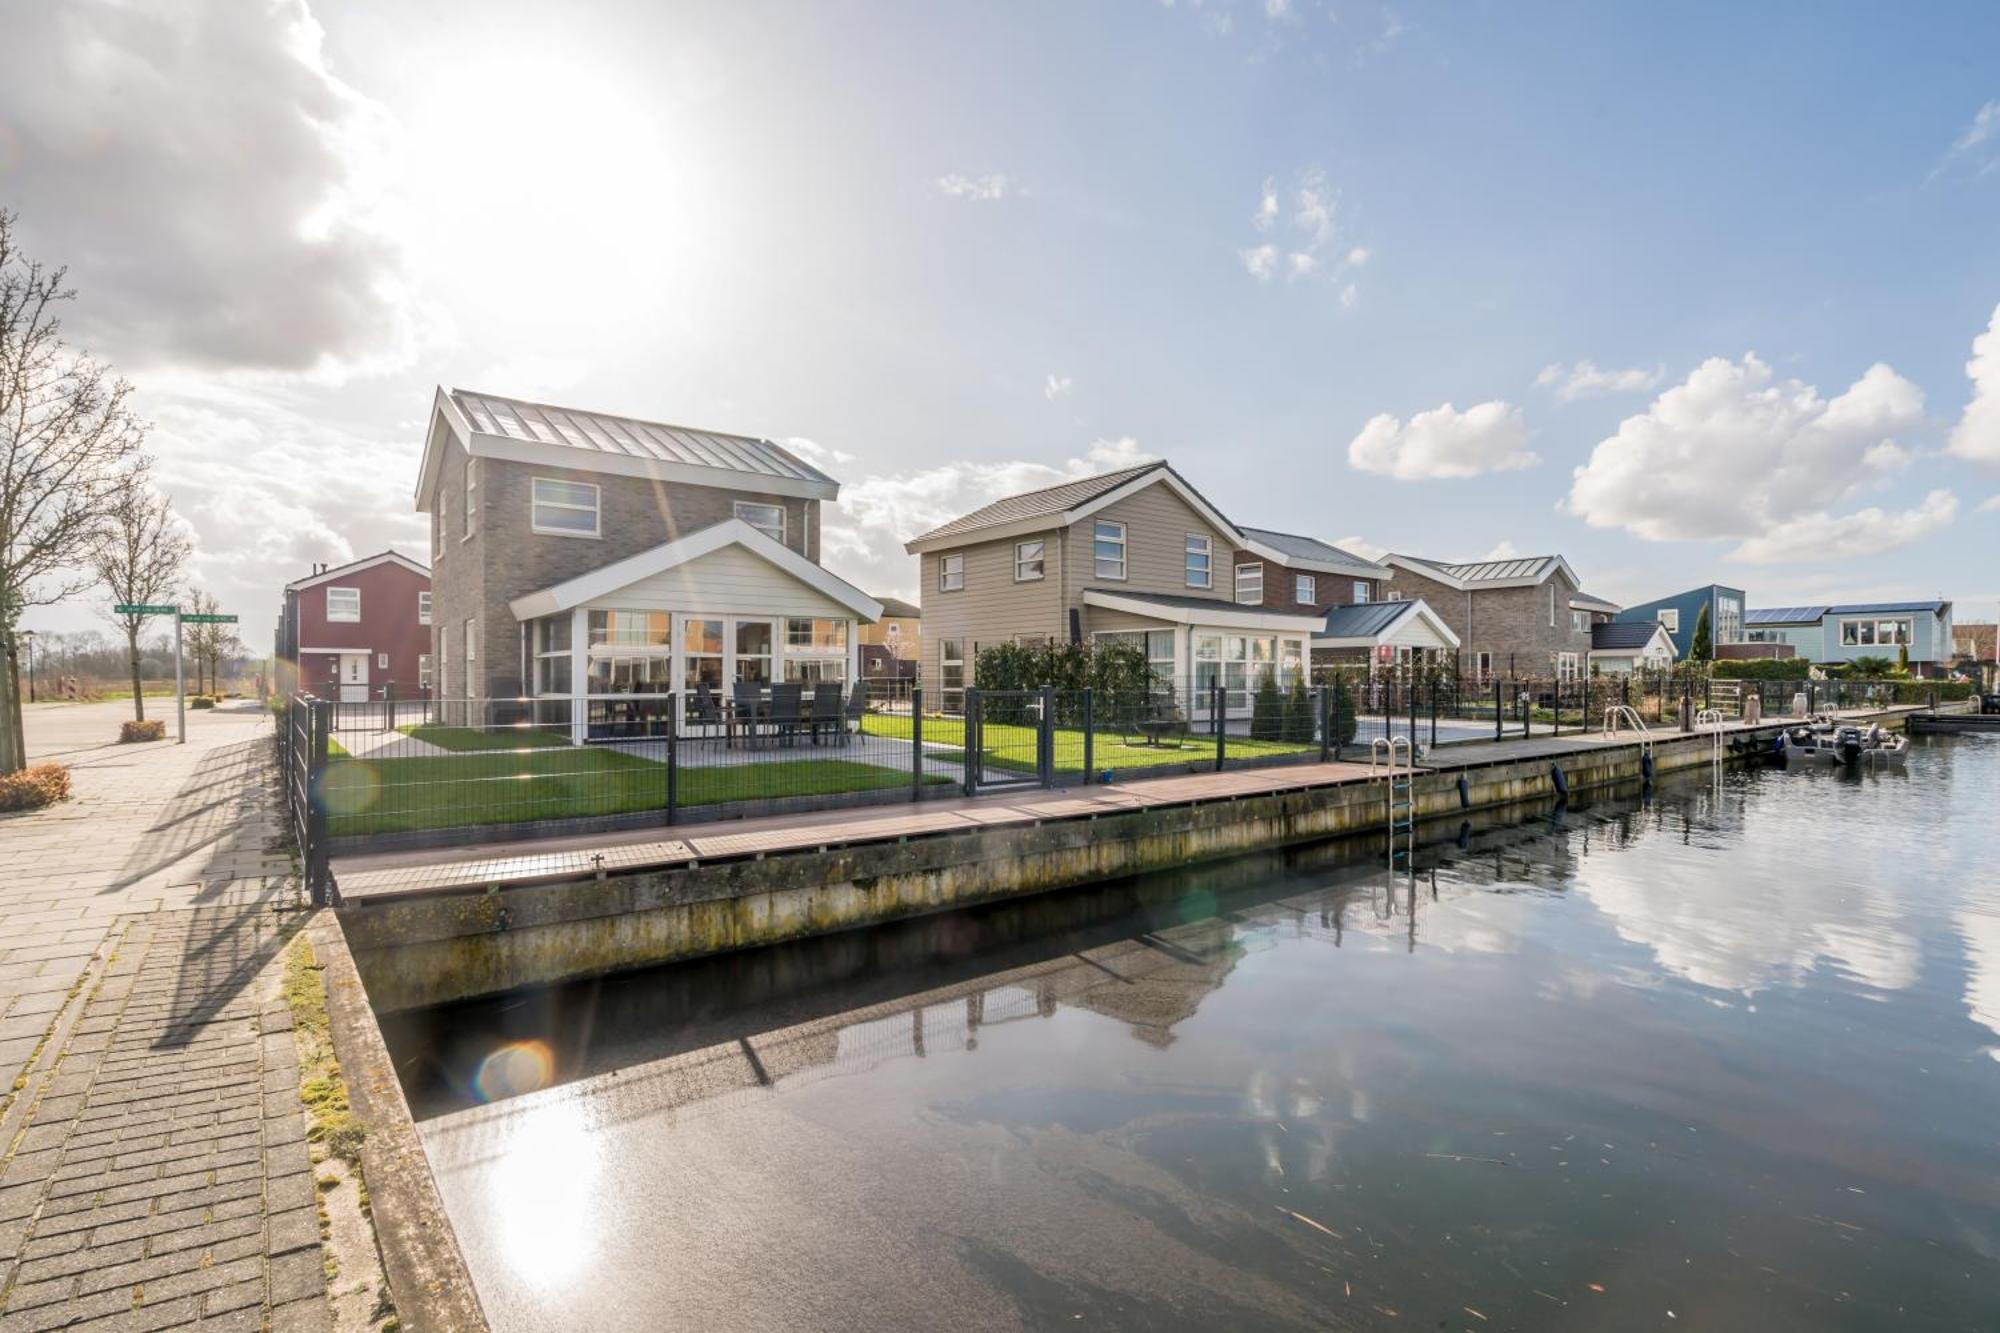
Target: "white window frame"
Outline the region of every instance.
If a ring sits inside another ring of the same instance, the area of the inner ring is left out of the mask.
[[[1557,626],[1556,593],[1556,585],[1552,582],[1547,585],[1548,597],[1548,626],[1552,629]]]
[[[419,654],[418,661],[418,688],[422,691],[427,693],[431,690],[433,681],[433,666],[431,654]]]
[[[331,586],[326,589],[325,610],[325,618],[328,623],[360,623],[362,619],[362,605],[361,590],[357,587]],[[352,614],[337,613],[335,609],[335,594],[352,594]]]
[[[1579,678],[1579,655],[1574,652],[1560,652],[1557,656],[1557,671],[1558,679],[1564,681],[1573,681]]]
[[[1184,567],[1185,587],[1202,589],[1213,589],[1213,543],[1211,538],[1202,534],[1187,534],[1184,543]],[[1202,561],[1197,580],[1197,570],[1194,562],[1198,558]]]
[[[1239,605],[1261,605],[1263,601],[1263,566],[1261,561],[1241,563],[1234,566],[1234,602]],[[1254,584],[1255,597],[1246,597],[1246,574],[1251,575],[1250,583]]]
[[[939,675],[938,680],[939,706],[948,710],[955,704],[962,709],[964,691],[969,685],[969,669],[965,641],[961,638],[941,638],[939,642]],[[955,686],[946,683],[946,668],[956,666],[959,672],[959,683]],[[955,657],[947,650],[957,649]],[[955,701],[949,696],[958,695]]]
[[[1014,582],[1019,583],[1041,581],[1046,577],[1046,539],[1032,539],[1015,543],[1014,552]],[[1031,566],[1033,572],[1024,572]]]
[[[1368,604],[1371,599],[1370,583],[1365,580],[1355,580],[1352,586],[1353,604]]]
[[[1124,522],[1098,519],[1093,522],[1092,540],[1093,572],[1095,578],[1113,581],[1127,581],[1129,567],[1128,528]],[[1107,572],[1107,564],[1112,562],[1113,558],[1100,553],[1097,547],[1101,544],[1115,545],[1117,552],[1115,559],[1115,573]]]
[[[433,531],[432,550],[434,562],[441,559],[445,551],[448,522],[448,491],[440,480],[437,487]]]
[[[478,509],[477,492],[478,479],[477,458],[468,455],[465,466],[463,529],[461,540],[467,540],[476,534]]]
[[[531,531],[537,534],[592,539],[601,537],[602,521],[601,507],[602,497],[601,488],[595,483],[573,481],[565,478],[536,476],[531,479],[530,506]],[[536,521],[537,510],[556,509],[578,512],[587,510],[592,516],[592,528],[587,532],[575,529],[546,526]],[[591,492],[592,500],[588,506],[560,500],[543,500],[538,493],[543,482],[564,486],[585,487]]]
[[[377,652],[377,668],[381,670],[387,670],[389,666],[389,654],[385,652]]]
[[[423,625],[430,625],[432,621],[432,601],[433,595],[430,590],[421,590],[418,594],[418,615],[419,623]]]
[[[1317,601],[1316,576],[1309,574],[1295,574],[1295,602],[1301,605],[1312,605]]]
[[[1491,679],[1493,672],[1493,653],[1489,650],[1482,650],[1474,654],[1474,664],[1476,677],[1481,680]]]
[[[938,566],[938,591],[943,592],[962,591],[965,586],[964,553],[940,554]]]
[[[1588,632],[1590,625],[1588,612],[1572,608],[1571,615],[1571,631],[1575,633]]]
[[[1665,627],[1670,634],[1678,634],[1680,627],[1679,608],[1661,608],[1656,613],[1657,622]]]
[[[735,517],[782,545],[787,542],[788,516],[784,505],[770,502],[737,500],[733,502],[732,512]],[[776,533],[772,532],[767,524],[759,522],[745,515],[745,509],[775,511],[777,516]]]
[[[478,697],[475,666],[477,659],[477,640],[476,617],[467,617],[463,623],[464,670],[466,675],[465,690],[465,697],[469,699]]]

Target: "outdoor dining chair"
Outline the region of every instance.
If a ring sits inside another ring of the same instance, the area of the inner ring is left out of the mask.
[[[687,720],[692,727],[703,729],[703,734],[712,737],[721,731],[724,721],[719,700],[712,687],[702,683],[688,699]]]
[[[754,746],[766,714],[766,707],[763,701],[760,688],[754,683],[740,681],[734,685],[733,707],[736,724],[745,744]]]
[[[802,709],[802,690],[800,684],[773,684],[767,717],[772,731],[781,743],[789,743],[794,740],[804,724]]]
[[[848,726],[842,727],[842,744],[849,743],[852,736],[861,732],[868,701],[868,687],[865,681],[856,680],[852,685],[845,710],[845,722],[851,725],[851,732]]]
[[[829,739],[837,735],[845,738],[845,729],[843,724],[841,691],[838,682],[822,681],[814,684],[810,712],[813,743],[819,744],[823,735]]]

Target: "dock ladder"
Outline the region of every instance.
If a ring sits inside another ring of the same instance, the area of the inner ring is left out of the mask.
[[[1614,739],[1622,726],[1628,727],[1637,734],[1640,742],[1642,758],[1650,762],[1653,752],[1653,741],[1650,730],[1636,709],[1628,705],[1613,705],[1605,710],[1603,722],[1603,734]]]
[[[1723,767],[1723,734],[1726,723],[1724,715],[1719,709],[1709,708],[1700,711],[1696,716],[1694,724],[1697,731],[1708,730],[1712,738],[1712,764],[1715,779],[1719,786]]]
[[[1413,749],[1408,737],[1394,736],[1374,739],[1371,744],[1370,772],[1371,782],[1380,771],[1386,778],[1386,829],[1388,837],[1388,866],[1392,871],[1397,867],[1399,855],[1404,868],[1413,868],[1415,814]]]

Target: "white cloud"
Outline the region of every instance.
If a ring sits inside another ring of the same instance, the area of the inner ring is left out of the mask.
[[[1750,353],[1739,362],[1713,357],[1657,397],[1647,411],[1627,418],[1576,471],[1562,508],[1597,527],[1619,527],[1650,540],[1736,539],[1745,558],[1766,561],[1810,556],[1782,531],[1830,533],[1851,520],[1854,532],[1838,542],[1841,554],[1857,554],[1870,541],[1881,543],[1896,536],[1895,521],[1909,517],[1927,532],[1950,521],[1950,512],[1935,496],[1903,516],[1877,510],[1831,519],[1833,508],[1905,468],[1911,455],[1894,437],[1923,425],[1924,396],[1919,388],[1884,364],[1874,365],[1846,391],[1828,400],[1799,380],[1776,381],[1769,366]]]
[[[843,465],[854,461],[854,455],[847,451],[821,444],[807,437],[791,436],[779,441],[783,446],[806,461],[823,470],[829,466]]]
[[[1300,170],[1289,189],[1281,190],[1274,178],[1265,178],[1251,222],[1258,233],[1275,234],[1275,238],[1237,252],[1247,271],[1257,282],[1269,282],[1281,273],[1291,282],[1361,268],[1371,255],[1366,246],[1341,247],[1338,196],[1319,168]],[[1354,305],[1354,284],[1348,280],[1340,293],[1343,306]]]
[[[402,363],[412,355],[419,334],[400,253],[387,238],[380,164],[393,160],[394,131],[385,110],[335,78],[324,54],[321,31],[303,0],[221,5],[169,0],[143,5],[74,0],[64,4],[12,6],[0,55],[0,135],[12,160],[6,186],[28,251],[51,263],[66,263],[82,295],[70,322],[75,339],[128,370],[176,366],[318,372],[331,378],[355,367]]]
[[[1552,387],[1558,400],[1564,402],[1607,394],[1651,391],[1664,379],[1664,367],[1653,368],[1603,369],[1590,360],[1581,360],[1568,367],[1558,362],[1547,366],[1537,375],[1536,384],[1542,387]]]
[[[1974,340],[1971,359],[1966,365],[1966,372],[1973,384],[1973,396],[1950,436],[1946,451],[1957,456],[1988,463],[2000,464],[2000,305],[1996,307],[1986,331]]]
[[[1491,561],[1515,559],[1520,558],[1522,553],[1515,543],[1507,539],[1503,539],[1478,558],[1483,561]]]
[[[843,486],[840,500],[826,509],[821,543],[823,559],[837,573],[869,591],[909,596],[916,592],[916,561],[903,552],[902,543],[915,535],[1004,496],[1151,460],[1133,437],[1094,440],[1082,454],[1055,465],[1018,460],[998,463],[951,463],[919,471],[872,476]]]
[[[1358,300],[1358,288],[1355,284],[1350,282],[1342,288],[1339,299],[1343,308],[1352,308]]]
[[[935,186],[940,192],[948,197],[984,202],[997,201],[1009,194],[1011,186],[1008,176],[998,173],[971,175],[953,172],[936,179]]]
[[[2000,166],[2000,133],[2000,101],[1989,101],[1980,107],[1967,126],[1954,141],[1944,158],[1931,174],[1931,180],[1946,172],[1960,168],[1974,175],[1982,175]]]
[[[1839,516],[1823,511],[1799,516],[1745,541],[1731,552],[1729,557],[1749,563],[1770,564],[1846,558],[1878,554],[1905,546],[1950,525],[1957,513],[1958,501],[1949,490],[1932,490],[1919,507],[1901,511],[1887,511],[1875,506]]]
[[[1996,494],[1983,502],[1978,507],[1979,512],[2000,512],[2000,494]]]
[[[1348,446],[1348,460],[1356,469],[1404,480],[1463,478],[1495,471],[1516,470],[1533,466],[1540,458],[1525,447],[1530,432],[1519,409],[1501,400],[1480,403],[1462,413],[1449,403],[1413,416],[1407,424],[1387,413],[1373,417]]]
[[[1340,548],[1370,561],[1379,562],[1393,549],[1361,535],[1351,535],[1337,539],[1333,544]]]
[[[1265,244],[1240,252],[1240,257],[1250,275],[1260,282],[1268,282],[1276,271],[1279,255],[1278,248],[1270,244]]]
[[[1047,377],[1044,387],[1045,397],[1051,401],[1068,397],[1073,392],[1073,378],[1066,376],[1059,376],[1051,372]]]
[[[1293,12],[1291,0],[1264,0],[1263,8],[1267,20],[1275,22],[1293,17]]]
[[[1259,206],[1253,218],[1253,223],[1259,231],[1269,231],[1279,218],[1280,205],[1275,183],[1273,179],[1267,177],[1262,188]]]

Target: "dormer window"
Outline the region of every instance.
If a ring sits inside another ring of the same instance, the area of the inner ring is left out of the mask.
[[[783,505],[755,502],[736,501],[733,507],[734,516],[781,544],[785,543],[786,525],[786,514]]]

